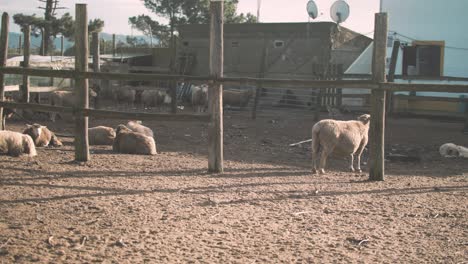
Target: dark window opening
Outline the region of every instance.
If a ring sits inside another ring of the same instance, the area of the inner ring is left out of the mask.
[[[187,47],[189,44],[189,42],[188,41],[184,41],[183,43],[184,44],[182,45]]]
[[[239,47],[239,42],[235,41],[234,41],[231,43],[232,47],[236,48]]]
[[[408,75],[429,76],[436,77],[441,76],[442,72],[441,65],[443,65],[443,56],[442,52],[443,46],[437,45],[429,45],[423,45],[407,46],[403,48],[403,67],[402,71],[403,75]]]
[[[276,40],[274,43],[274,47],[277,48],[283,47],[284,45],[284,41]]]

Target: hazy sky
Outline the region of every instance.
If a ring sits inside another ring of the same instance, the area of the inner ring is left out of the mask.
[[[60,15],[65,12],[70,12],[74,17],[74,5],[77,3],[84,3],[88,4],[88,15],[90,19],[96,18],[100,18],[105,21],[104,33],[131,34],[132,30],[128,24],[128,17],[141,14],[147,14],[157,18],[144,7],[141,0],[60,0],[60,5],[69,9],[58,11]],[[308,0],[261,0],[261,5],[260,18],[261,22],[304,22],[308,21],[308,16],[306,10],[306,5]],[[349,18],[343,25],[344,26],[361,33],[368,33],[373,31],[373,21],[374,13],[378,12],[379,6],[379,0],[347,0],[351,10]],[[35,14],[41,17],[43,12],[36,7],[44,5],[37,0],[0,0],[0,12],[7,11],[11,16],[16,13]],[[329,14],[329,9],[336,0],[315,0],[321,14],[315,21],[331,21]],[[239,0],[238,11],[243,13],[250,12],[256,15],[257,4],[257,0]],[[19,28],[13,23],[11,23],[11,31],[19,32]],[[133,34],[141,34],[134,30]]]

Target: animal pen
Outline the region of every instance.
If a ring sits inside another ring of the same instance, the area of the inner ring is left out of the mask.
[[[406,84],[387,82],[385,70],[388,23],[387,13],[376,13],[375,18],[374,45],[372,68],[372,80],[361,79],[353,80],[317,80],[223,77],[223,1],[211,1],[210,5],[211,19],[210,25],[209,64],[209,76],[164,75],[160,74],[124,73],[100,73],[96,63],[93,71],[88,71],[88,58],[89,54],[87,20],[87,4],[76,4],[75,41],[76,39],[75,70],[52,70],[36,69],[28,67],[28,56],[25,56],[23,67],[5,67],[8,49],[8,29],[9,18],[7,13],[3,13],[2,20],[0,50],[0,119],[3,107],[50,112],[72,113],[75,118],[75,161],[87,161],[91,159],[88,140],[88,116],[103,118],[153,120],[164,121],[191,121],[208,122],[208,171],[214,173],[223,172],[223,113],[222,92],[224,84],[248,84],[257,86],[257,96],[263,84],[272,87],[287,87],[291,89],[307,87],[311,89],[318,89],[328,91],[332,89],[371,89],[371,115],[372,119],[369,132],[370,156],[370,169],[369,176],[370,180],[384,180],[384,140],[386,111],[385,110],[387,92],[404,91],[425,91],[468,92],[468,85]],[[155,81],[209,83],[209,109],[208,114],[186,114],[136,113],[90,109],[88,95],[88,79],[114,80]],[[75,92],[78,97],[78,103],[73,107],[68,107],[34,104],[29,102],[29,76],[70,78],[75,80]],[[4,100],[4,74],[16,74],[23,75],[23,84],[20,89],[22,97],[19,103],[8,102]],[[99,62],[98,34],[93,34],[94,63]],[[25,54],[29,54],[29,38],[25,35]]]

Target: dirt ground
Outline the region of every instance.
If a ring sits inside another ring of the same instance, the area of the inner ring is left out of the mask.
[[[283,113],[251,120],[244,116],[225,114],[225,172],[217,175],[207,174],[207,125],[202,123],[146,122],[155,132],[159,154],[155,156],[141,156],[113,154],[110,146],[91,147],[92,159],[89,163],[75,163],[72,139],[64,137],[65,147],[58,149],[51,148],[39,149],[36,158],[0,156],[0,263],[172,263],[176,262],[211,263],[350,263],[468,263],[468,161],[460,159],[444,159],[438,155],[438,146],[448,142],[468,146],[468,136],[460,133],[463,124],[423,119],[389,119],[387,126],[387,152],[414,156],[421,160],[412,162],[392,161],[386,163],[386,181],[369,183],[366,164],[362,174],[347,173],[347,160],[331,159],[326,175],[311,175],[310,144],[290,148],[288,144],[307,139],[313,124],[311,117]],[[46,122],[50,129],[62,134],[71,134],[74,124],[62,121],[54,124]],[[90,120],[90,125],[117,125],[120,121]],[[9,123],[11,130],[21,131],[23,123],[16,121]]]

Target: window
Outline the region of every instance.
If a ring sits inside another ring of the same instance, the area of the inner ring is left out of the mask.
[[[183,46],[187,47],[189,44],[189,42],[188,41],[184,41],[183,44]]]
[[[276,48],[280,48],[284,46],[284,41],[280,40],[275,40],[274,43],[274,47]]]
[[[414,41],[412,46],[407,46],[403,48],[403,67],[402,71],[403,75],[408,75],[431,76],[435,77],[443,75],[444,53],[444,47],[445,45],[444,41]]]
[[[231,44],[232,47],[235,48],[239,47],[239,42],[237,41],[233,41]]]

